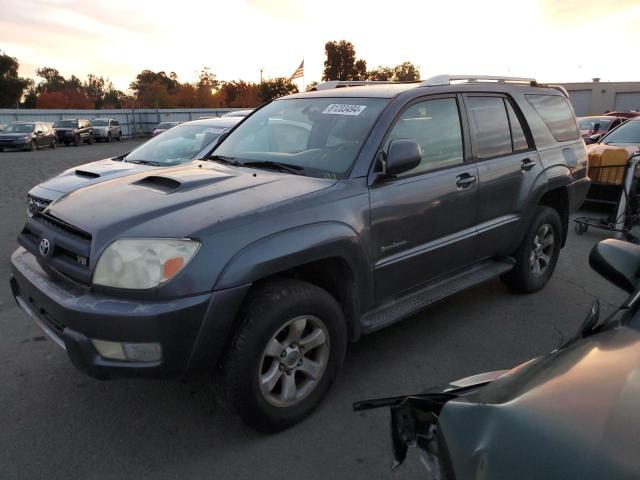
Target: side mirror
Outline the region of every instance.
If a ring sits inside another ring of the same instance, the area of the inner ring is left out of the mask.
[[[407,139],[397,139],[391,141],[388,148],[385,172],[388,175],[397,175],[416,168],[422,162],[421,149],[418,143],[413,140]]]
[[[601,134],[594,134],[588,137],[589,139],[592,143],[596,143],[600,140],[601,136]]]
[[[608,239],[600,242],[593,247],[589,256],[589,263],[592,268],[606,279],[618,287],[630,293],[632,293],[640,287],[640,246],[629,242],[613,239]]]

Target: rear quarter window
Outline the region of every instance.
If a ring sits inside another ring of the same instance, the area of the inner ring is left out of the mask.
[[[579,139],[579,133],[573,113],[566,99],[562,96],[552,95],[526,94],[526,98],[540,116],[556,141],[564,141]]]

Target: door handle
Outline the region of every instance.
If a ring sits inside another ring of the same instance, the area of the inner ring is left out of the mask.
[[[478,177],[467,174],[462,174],[456,177],[456,185],[459,190],[465,189],[470,187],[472,184],[476,182],[477,178]]]
[[[536,162],[528,158],[525,159],[521,161],[521,170],[524,172],[531,170],[536,164]]]

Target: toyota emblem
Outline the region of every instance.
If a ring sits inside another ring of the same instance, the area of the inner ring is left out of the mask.
[[[43,238],[40,242],[39,247],[39,251],[42,256],[47,256],[50,250],[51,245],[49,240],[45,238]]]

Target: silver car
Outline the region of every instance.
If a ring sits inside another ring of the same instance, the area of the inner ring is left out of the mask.
[[[104,140],[111,143],[111,139],[122,140],[122,131],[118,121],[111,118],[97,118],[92,120],[92,124],[94,128],[94,139],[97,141]]]

